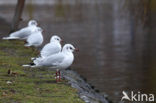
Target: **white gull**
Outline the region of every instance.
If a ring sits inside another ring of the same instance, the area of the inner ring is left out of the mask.
[[[60,72],[59,70],[65,69],[72,65],[73,61],[74,61],[74,57],[73,52],[79,50],[77,49],[72,45],[70,44],[65,44],[63,47],[62,51],[56,54],[49,56],[45,58],[41,58],[34,60],[32,65],[22,65],[25,67],[29,67],[27,66],[34,67],[48,67],[52,69],[57,69],[56,74],[56,82],[57,80],[57,73],[59,73],[59,78],[60,76]],[[59,79],[60,81],[60,78]]]
[[[26,42],[28,43],[24,45],[28,47],[30,46],[33,46],[37,47],[41,45],[43,42],[43,37],[42,32],[43,30],[39,27],[37,27],[27,39]]]
[[[42,49],[40,53],[41,57],[46,57],[57,53],[61,52],[62,46],[61,48],[61,44],[62,40],[59,36],[55,35],[51,37],[50,42],[51,43],[47,43]]]
[[[31,36],[32,32],[33,30],[34,32],[34,30],[37,26],[37,22],[35,20],[31,20],[28,22],[28,26],[21,29],[17,31],[10,34],[9,37],[4,37],[2,38],[6,40],[9,39],[27,39],[30,34]]]

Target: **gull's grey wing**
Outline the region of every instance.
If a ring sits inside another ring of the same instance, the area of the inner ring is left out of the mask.
[[[40,65],[47,66],[56,66],[63,62],[64,58],[65,58],[63,54],[59,53],[58,54],[52,55],[46,58],[40,62],[42,64]]]
[[[30,33],[30,28],[29,27],[25,27],[25,28],[19,30],[10,34],[10,36],[22,38],[24,38],[30,34],[31,32]]]
[[[41,51],[41,56],[47,56],[57,53],[61,51],[61,47],[57,46],[59,45],[54,45],[50,43],[49,43],[45,45]]]

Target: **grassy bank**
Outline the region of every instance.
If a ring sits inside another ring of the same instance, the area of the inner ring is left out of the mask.
[[[37,55],[37,51],[35,51],[31,48],[26,48],[23,46],[25,42],[19,41],[5,41],[1,40],[0,43],[0,103],[85,103],[80,99],[79,98],[76,89],[71,88],[67,83],[67,81],[63,80],[62,82],[58,83],[56,83],[55,78],[55,71],[49,71],[48,69],[44,68],[24,68],[20,65],[25,64],[26,64],[30,62],[30,58],[35,56]],[[9,68],[13,72],[9,74],[8,73]]]

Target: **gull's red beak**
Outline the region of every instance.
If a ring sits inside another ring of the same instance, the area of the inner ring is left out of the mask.
[[[62,40],[60,42],[62,45],[64,41]]]
[[[78,52],[80,50],[77,48],[75,48],[75,51]]]

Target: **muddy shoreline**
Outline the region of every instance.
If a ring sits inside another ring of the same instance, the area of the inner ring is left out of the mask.
[[[68,80],[68,82],[71,86],[72,87],[77,89],[78,90],[78,94],[81,99],[85,101],[85,103],[112,103],[112,101],[107,98],[106,94],[103,95],[97,92],[98,91],[94,89],[94,87],[87,83],[87,82],[84,77],[81,76],[76,72],[72,70],[68,69],[69,70],[63,70],[61,73],[66,80]]]

